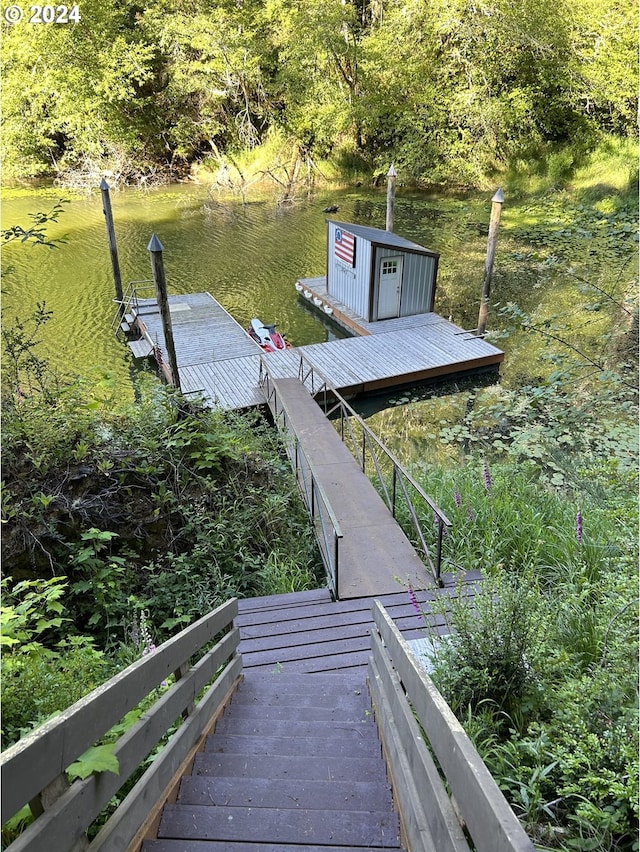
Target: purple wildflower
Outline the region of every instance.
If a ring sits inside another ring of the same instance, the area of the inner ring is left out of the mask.
[[[488,465],[485,461],[483,471],[483,476],[485,487],[487,492],[491,491],[492,485],[492,481]]]
[[[147,614],[143,609],[140,614],[138,647],[140,648],[142,656],[145,656],[154,652],[156,648],[151,636],[147,621]]]
[[[417,599],[415,591],[410,584],[408,587],[408,594],[411,602],[414,607],[418,612],[418,613],[422,614],[421,608]]]
[[[467,509],[467,515],[470,521],[475,521],[475,515],[473,511],[469,506]]]
[[[461,496],[458,490],[456,490],[458,489],[454,490],[454,500],[456,507],[460,507],[462,502],[461,497]]]
[[[576,539],[579,545],[582,543],[583,532],[582,527],[582,515],[580,509],[579,509],[576,515],[576,525],[575,529]]]

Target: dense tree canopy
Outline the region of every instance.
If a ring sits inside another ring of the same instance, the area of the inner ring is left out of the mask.
[[[552,4],[534,0],[272,0],[87,0],[80,5],[81,21],[57,25],[3,24],[3,137],[5,170],[18,174],[113,172],[125,180],[183,169],[198,158],[252,148],[276,129],[301,153],[321,157],[348,151],[373,168],[393,158],[416,180],[471,182],[481,169],[552,143],[580,140],[586,146],[599,129],[624,135],[635,132],[637,93],[635,42],[637,7],[631,0],[560,0]]]

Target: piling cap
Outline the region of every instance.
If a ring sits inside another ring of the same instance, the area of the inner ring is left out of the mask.
[[[393,163],[392,163],[387,174],[387,177],[397,177],[397,173],[394,167]]]
[[[492,202],[501,204],[504,203],[504,194],[502,189],[498,188],[492,199]]]
[[[147,248],[149,252],[155,253],[156,252],[163,252],[164,248],[162,244],[154,232],[152,236]]]

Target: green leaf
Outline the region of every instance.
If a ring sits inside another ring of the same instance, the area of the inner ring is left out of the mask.
[[[89,749],[74,763],[69,766],[67,770],[67,774],[72,781],[75,778],[85,779],[94,772],[111,772],[117,775],[119,772],[119,762],[117,758],[113,753],[116,744],[106,744],[108,745],[94,746]]]

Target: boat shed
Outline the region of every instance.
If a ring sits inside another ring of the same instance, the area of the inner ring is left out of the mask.
[[[392,232],[365,226],[328,220],[327,257],[327,294],[339,300],[369,322],[432,312],[434,307],[439,254],[414,243]]]

